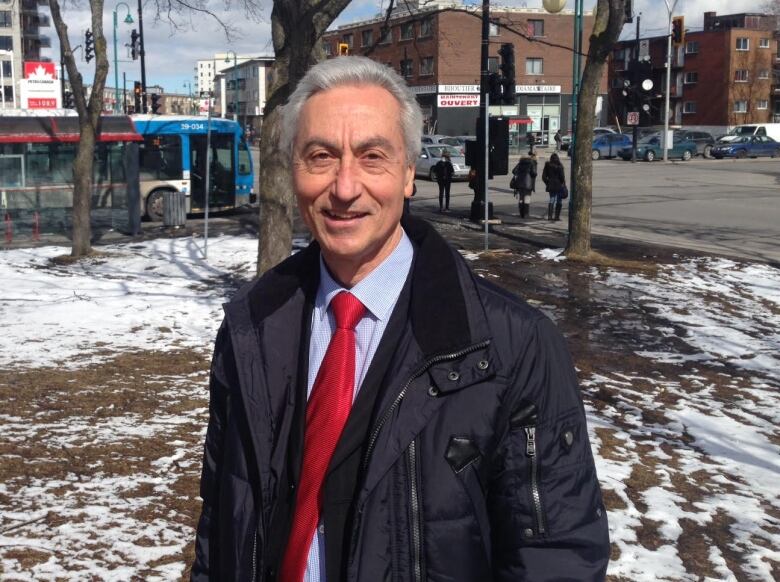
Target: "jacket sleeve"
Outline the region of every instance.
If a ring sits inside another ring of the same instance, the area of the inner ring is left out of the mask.
[[[561,581],[594,582],[604,580],[610,553],[608,525],[589,441],[584,409],[573,365],[562,336],[547,318],[541,316],[524,336],[504,409],[506,417],[493,461],[489,484],[488,505],[492,536],[494,582],[525,581],[530,582]]]
[[[549,177],[549,166],[546,162],[543,168],[542,177],[542,181],[546,184],[548,183]]]
[[[210,394],[209,413],[209,421],[205,441],[203,463],[200,487],[200,494],[203,501],[201,513],[197,528],[195,551],[195,560],[192,567],[191,580],[201,582],[218,579],[217,565],[219,564],[218,507],[220,474],[223,456],[224,430],[227,423],[229,400],[229,391],[236,381],[235,362],[229,332],[225,321],[218,332],[211,366],[209,390]]]

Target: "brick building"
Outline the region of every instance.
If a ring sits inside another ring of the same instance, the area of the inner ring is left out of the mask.
[[[773,70],[778,62],[778,43],[775,37],[776,17],[762,14],[747,13],[719,16],[714,12],[706,12],[702,31],[687,31],[680,46],[673,45],[670,94],[670,123],[677,126],[694,127],[720,133],[737,124],[773,121],[773,110],[780,114],[780,103],[775,103],[775,91],[778,81],[773,79]],[[641,125],[663,124],[665,77],[664,65],[667,46],[667,36],[647,38],[654,86],[648,97],[651,114],[643,117]],[[620,42],[614,51],[609,70],[610,82],[610,105],[624,121],[627,108],[622,92],[625,80],[631,81],[630,64],[634,57],[635,41]]]
[[[381,37],[384,17],[342,26],[325,34],[323,39],[326,55],[337,55],[340,45],[346,44],[350,54],[364,55],[392,67],[406,78],[416,95],[423,110],[426,132],[454,135],[474,135],[479,109],[481,30],[481,9],[456,4],[439,2],[420,4],[409,2],[391,16],[387,32]],[[517,106],[491,106],[490,114],[510,117],[510,143],[516,145],[525,134],[529,119],[533,130],[551,137],[557,129],[570,131],[572,80],[573,10],[553,15],[541,9],[502,9],[491,10],[490,56],[489,70],[498,72],[500,60],[498,53],[501,43],[512,43],[515,49]],[[585,52],[594,16],[590,13],[585,15],[584,34]],[[605,113],[599,109],[597,122],[606,121]],[[607,86],[605,74],[601,92],[606,98]]]

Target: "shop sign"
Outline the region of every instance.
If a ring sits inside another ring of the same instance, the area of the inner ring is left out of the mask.
[[[518,85],[516,89],[518,93],[547,94],[557,94],[561,93],[562,88],[558,85]]]
[[[431,94],[437,92],[437,85],[426,85],[422,86],[410,86],[411,92],[417,95],[422,94]]]
[[[473,93],[480,94],[480,85],[438,85],[438,93],[442,94],[445,93]]]
[[[480,103],[480,95],[464,94],[449,94],[447,95],[438,95],[438,105],[440,108],[461,107],[479,107]]]

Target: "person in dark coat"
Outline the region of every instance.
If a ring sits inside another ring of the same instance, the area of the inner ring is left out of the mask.
[[[449,580],[454,582],[603,581],[610,553],[607,520],[590,446],[581,394],[564,338],[545,315],[470,270],[465,260],[426,222],[412,216],[401,218],[404,198],[411,195],[415,160],[419,155],[422,114],[413,94],[395,71],[364,57],[348,56],[320,62],[307,72],[284,107],[280,148],[291,156],[292,180],[300,211],[315,237],[311,244],[242,288],[227,306],[215,345],[210,378],[210,405],[201,483],[202,510],[197,529],[193,581],[348,582]]]
[[[440,159],[434,166],[439,192],[439,212],[449,211],[450,195],[450,189],[454,172],[454,168],[451,162],[450,154],[445,151]]]
[[[542,179],[546,186],[546,190],[549,194],[548,215],[548,220],[552,221],[554,211],[554,220],[560,220],[563,196],[567,194],[565,174],[563,166],[557,154],[553,153],[548,161],[543,168]]]
[[[531,150],[527,157],[522,157],[513,169],[512,173],[515,184],[514,195],[518,200],[519,211],[521,219],[529,216],[530,212],[530,203],[531,195],[535,190],[535,182],[537,175],[537,165],[536,154]]]

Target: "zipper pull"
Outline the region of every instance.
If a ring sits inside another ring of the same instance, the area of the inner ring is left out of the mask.
[[[527,440],[526,453],[528,457],[535,457],[536,453],[535,426],[530,426],[528,427],[524,427],[527,436]]]

